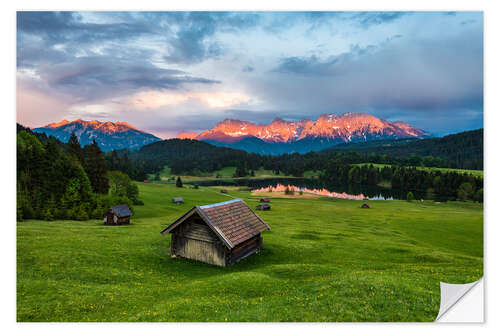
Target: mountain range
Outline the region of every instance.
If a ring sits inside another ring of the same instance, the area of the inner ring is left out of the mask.
[[[369,142],[373,141],[428,137],[429,133],[401,121],[391,122],[365,113],[345,113],[340,115],[330,114],[321,115],[315,120],[305,119],[298,121],[287,121],[277,117],[270,124],[257,124],[246,121],[231,119],[226,119],[218,123],[212,128],[199,133],[190,133],[182,132],[177,137],[181,139],[190,139],[207,142],[216,146],[228,147],[263,154],[304,153],[312,151],[317,151],[344,143]],[[127,148],[133,150],[157,141],[162,141],[158,137],[138,129],[125,122],[102,122],[95,120],[87,121],[78,119],[73,121],[64,120],[58,123],[52,123],[42,127],[34,128],[33,132],[44,133],[48,136],[53,136],[64,142],[68,141],[72,132],[76,135],[82,145],[90,144],[95,139],[103,151],[108,151]]]
[[[429,133],[401,121],[391,122],[365,113],[345,113],[340,115],[330,114],[323,114],[315,120],[305,119],[298,121],[287,121],[277,117],[269,124],[255,124],[251,122],[231,119],[224,120],[211,129],[198,133],[181,132],[177,137],[183,139],[191,139],[208,142],[214,145],[229,147],[262,154],[305,153],[312,151],[318,151],[338,144],[379,140],[430,137]]]
[[[68,141],[73,132],[79,139],[81,146],[91,144],[95,139],[100,148],[105,152],[117,149],[137,149],[145,145],[162,140],[151,134],[140,130],[125,122],[100,122],[96,120],[87,121],[78,119],[73,121],[64,120],[58,123],[52,123],[43,127],[35,128],[31,131],[39,133],[44,133],[48,136],[53,136],[64,142]]]

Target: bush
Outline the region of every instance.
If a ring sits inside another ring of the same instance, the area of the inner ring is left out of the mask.
[[[200,188],[199,187],[196,183],[193,188],[196,189]]]
[[[42,215],[42,219],[48,221],[53,221],[54,219],[53,215],[50,209],[46,209],[43,213]]]
[[[426,198],[429,200],[434,200],[435,198],[435,192],[433,188],[428,188],[426,194]]]
[[[477,190],[474,196],[474,200],[478,202],[483,202],[483,196],[484,196],[483,192],[483,188]]]
[[[180,187],[179,188],[183,187],[182,181],[180,177],[181,176],[179,176],[176,181],[176,187]]]
[[[457,196],[459,200],[464,201],[470,200],[473,199],[475,193],[473,185],[470,183],[466,182],[461,184],[457,191]]]
[[[73,217],[75,220],[84,221],[89,219],[89,216],[83,205],[81,205],[74,211],[74,215]]]
[[[408,192],[407,197],[407,201],[411,202],[412,201],[414,200],[414,196],[412,192]]]
[[[103,218],[104,215],[106,211],[106,208],[100,207],[96,207],[92,212],[91,214],[91,218],[94,219],[99,219]]]

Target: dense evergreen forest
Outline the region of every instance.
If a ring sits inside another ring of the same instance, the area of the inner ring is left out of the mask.
[[[483,170],[483,129],[479,129],[450,135],[440,138],[401,140],[359,143],[348,144],[336,146],[326,149],[324,153],[335,152],[343,152],[347,151],[356,152],[365,156],[370,154],[385,155],[395,157],[404,158],[410,156],[427,157],[428,161],[422,160],[424,166],[437,166],[450,168]],[[431,162],[430,157],[434,158],[434,162]]]
[[[90,218],[101,218],[110,205],[121,204],[140,204],[138,189],[136,184],[132,183],[129,176],[121,172],[108,172],[106,161],[103,153],[95,142],[82,148],[75,135],[71,136],[70,141],[66,144],[54,138],[32,132],[28,129],[18,125],[17,130],[17,219],[42,219],[46,220],[65,219],[86,220]]]

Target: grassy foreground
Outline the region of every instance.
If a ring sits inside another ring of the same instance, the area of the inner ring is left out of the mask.
[[[171,236],[161,236],[160,230],[193,206],[229,200],[233,197],[241,197],[253,208],[259,199],[249,193],[229,189],[227,197],[214,188],[178,189],[171,185],[139,184],[144,206],[136,206],[132,224],[127,226],[104,226],[101,221],[25,221],[17,224],[17,321],[433,321],[438,314],[440,299],[439,282],[466,283],[479,279],[483,273],[483,204],[453,202],[437,204],[430,202],[370,201],[371,209],[360,209],[361,202],[326,198],[272,198],[272,210],[258,213],[273,229],[264,233],[264,250],[231,267],[223,268],[184,259],[172,259],[168,252]],[[173,196],[183,196],[187,204],[175,207],[170,201]]]

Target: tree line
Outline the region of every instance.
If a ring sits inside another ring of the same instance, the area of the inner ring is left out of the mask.
[[[390,183],[393,189],[405,192],[422,192],[427,199],[432,200],[436,199],[443,200],[459,200],[466,201],[471,200],[483,202],[483,181],[482,177],[475,177],[466,173],[419,170],[415,167],[395,166],[379,168],[372,165],[355,166],[347,164],[330,163],[320,177],[320,181],[326,186],[333,185],[374,185],[384,182]]]

